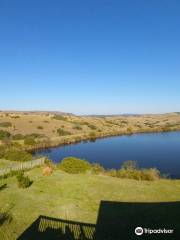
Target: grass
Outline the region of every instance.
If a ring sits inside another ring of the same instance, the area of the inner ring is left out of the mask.
[[[0,186],[6,186],[1,189],[0,194],[0,213],[4,212],[7,217],[0,228],[0,239],[11,240],[15,239],[35,220],[41,215],[70,220],[89,223],[96,223],[98,214],[99,206],[101,200],[125,202],[167,202],[180,201],[180,180],[174,180],[162,179],[154,182],[114,178],[106,175],[80,174],[69,174],[56,169],[51,176],[42,176],[42,168],[36,168],[24,173],[34,182],[29,188],[25,189],[18,188],[16,177],[12,177],[0,181]],[[83,117],[67,115],[59,117],[55,117],[51,114],[45,114],[19,113],[17,115],[0,112],[0,123],[8,122],[10,124],[7,130],[12,136],[34,136],[36,143],[36,148],[44,146],[45,147],[71,143],[91,138],[135,133],[138,132],[155,132],[180,130],[180,115],[175,113],[160,115],[124,116],[94,117]],[[17,142],[26,149],[31,149],[31,146],[24,145],[24,139],[14,140],[11,137],[12,143]],[[0,168],[11,166],[12,162],[7,160],[0,160]],[[70,134],[67,136],[59,136],[57,129],[63,129],[63,132]],[[0,126],[0,131],[4,131],[4,127]]]
[[[4,159],[0,159],[0,170],[2,168],[6,168],[14,166],[19,162],[13,161],[12,161]]]
[[[20,189],[17,185],[16,177],[13,177],[3,180],[2,184],[7,184],[6,188],[0,191],[0,209],[7,211],[11,214],[12,220],[11,222],[5,222],[0,229],[0,239],[14,240],[40,215],[44,215],[64,219],[90,223],[96,223],[100,201],[102,200],[128,202],[163,202],[180,201],[180,180],[160,180],[152,182],[123,179],[119,179],[103,175],[83,174],[69,174],[56,169],[51,176],[42,176],[42,168],[36,168],[24,174],[34,182],[28,189]]]

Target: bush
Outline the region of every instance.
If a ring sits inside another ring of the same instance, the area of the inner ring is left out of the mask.
[[[97,128],[97,127],[91,124],[88,124],[88,127],[92,130],[96,130]]]
[[[35,145],[36,143],[36,142],[33,136],[29,136],[31,137],[26,137],[24,141],[24,144],[27,145]]]
[[[19,116],[11,116],[11,118],[17,119],[21,117]]]
[[[160,174],[159,170],[158,170],[155,168],[149,168],[151,169],[146,169],[142,170],[142,179],[145,180],[151,181],[160,179]]]
[[[141,170],[133,169],[127,169],[121,168],[121,169],[117,171],[117,177],[122,178],[134,179],[138,180],[142,180],[141,174]]]
[[[0,127],[11,127],[12,125],[12,123],[10,122],[1,122],[0,125]]]
[[[113,169],[111,169],[106,172],[107,174],[108,175],[112,177],[117,177],[117,170]]]
[[[0,130],[0,140],[2,140],[10,137],[12,135],[8,132],[3,130]]]
[[[95,132],[90,132],[89,134],[89,138],[92,139],[96,139],[97,137]]]
[[[127,129],[127,133],[131,135],[133,132],[131,127],[128,127]]]
[[[60,169],[66,172],[74,174],[81,173],[83,173],[90,169],[90,164],[86,160],[78,159],[80,158],[71,157],[67,157],[69,158],[64,158],[60,163],[59,165],[58,165]]]
[[[77,125],[74,126],[73,129],[80,130],[82,130],[82,127],[81,126],[77,124]]]
[[[140,180],[144,180],[151,181],[160,179],[160,173],[157,169],[153,168],[147,169],[137,169],[137,166],[135,161],[127,161],[123,163],[121,169],[117,171],[117,177],[122,178],[126,178]]]
[[[58,131],[57,132],[59,136],[63,136],[70,135],[72,134],[70,132],[60,128],[56,130]]]
[[[17,175],[18,187],[22,188],[26,188],[30,186],[32,183],[32,182],[29,178],[28,176],[24,176],[24,172],[22,172]]]
[[[23,162],[32,160],[32,156],[31,154],[24,151],[22,151],[14,149],[10,149],[6,151],[4,155],[4,158],[8,160],[14,161],[18,161]]]
[[[24,136],[21,134],[16,134],[12,136],[12,139],[15,140],[20,140],[24,139]]]
[[[95,163],[91,164],[91,166],[92,172],[96,174],[105,172],[105,170],[101,165],[97,163]]]
[[[56,115],[52,118],[58,120],[67,121],[67,118],[65,116],[61,115]]]
[[[31,137],[38,138],[44,138],[46,136],[44,134],[34,133],[30,134],[25,135],[25,138]]]
[[[136,169],[137,168],[137,164],[136,161],[130,160],[123,162],[121,166],[122,168],[127,169]]]
[[[0,159],[4,157],[6,151],[6,147],[4,145],[0,145]]]
[[[43,126],[39,126],[36,128],[40,130],[44,129]]]

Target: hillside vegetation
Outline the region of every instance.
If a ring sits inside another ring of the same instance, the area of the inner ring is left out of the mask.
[[[45,113],[40,114],[26,113],[8,113],[0,112],[0,142],[6,144],[15,143],[20,145],[25,149],[33,149],[72,143],[84,140],[91,140],[98,138],[109,136],[118,135],[148,132],[159,132],[180,130],[180,115],[176,113],[160,115],[150,115],[128,116],[116,116],[88,117],[82,116],[82,117],[71,115],[57,115]]]

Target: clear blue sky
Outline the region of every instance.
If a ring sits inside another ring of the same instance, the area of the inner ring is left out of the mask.
[[[0,0],[0,109],[23,110],[58,110],[80,114],[151,113],[180,111],[180,0],[175,0],[84,0]]]

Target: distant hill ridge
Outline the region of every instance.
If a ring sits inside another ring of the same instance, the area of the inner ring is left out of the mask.
[[[37,111],[39,110],[31,111],[21,111],[11,110],[13,111],[7,110],[0,110],[1,113],[14,114],[45,114],[60,115],[68,115],[72,116],[75,114],[71,113],[67,113],[59,111],[39,111],[41,110]]]

